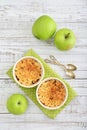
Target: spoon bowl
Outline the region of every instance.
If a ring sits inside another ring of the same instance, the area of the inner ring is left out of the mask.
[[[75,65],[71,64],[67,64],[67,70],[75,71],[77,68]]]

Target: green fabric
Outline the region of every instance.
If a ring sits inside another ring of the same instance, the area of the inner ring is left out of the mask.
[[[60,79],[64,82],[65,82],[66,85],[68,89],[68,98],[66,102],[61,108],[54,110],[49,110],[45,108],[42,107],[38,102],[36,98],[36,87],[32,88],[24,88],[20,86],[19,86],[31,100],[41,109],[44,113],[45,114],[50,118],[54,119],[57,115],[58,114],[66,107],[77,94],[76,93],[65,80],[62,79],[61,76],[59,76],[56,72],[55,73],[53,69],[52,71],[52,68],[46,63],[45,63],[43,59],[31,49],[23,56],[33,56],[39,59],[42,63],[44,67],[45,73],[45,74],[44,78],[51,77],[56,77]],[[13,77],[12,72],[12,68],[14,67],[11,67],[8,71],[7,73],[9,77],[13,80],[14,80]]]

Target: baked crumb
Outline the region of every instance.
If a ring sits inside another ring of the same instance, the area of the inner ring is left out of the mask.
[[[25,58],[27,59],[22,59],[22,60],[18,62],[15,68],[15,74],[18,81],[22,84],[26,86],[29,86],[35,84],[41,79],[42,73],[42,69],[40,63],[35,60],[36,59],[30,58]]]
[[[66,93],[66,91],[64,86],[60,81],[53,79],[49,79],[51,80],[46,81],[43,83],[41,85],[38,90],[38,95],[40,102],[44,105],[48,107],[56,107],[61,105],[65,99]]]

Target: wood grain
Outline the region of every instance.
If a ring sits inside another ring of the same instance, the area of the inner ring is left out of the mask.
[[[30,130],[28,129],[37,130],[56,130],[60,129],[65,130],[87,130],[87,59],[87,4],[87,0],[71,0],[73,1],[67,0],[49,0],[45,0],[47,1],[41,0],[0,0],[0,130]],[[76,75],[76,79],[72,80],[65,76],[65,73],[57,66],[49,64],[53,69],[55,71],[59,74],[66,80],[68,81],[71,86],[75,89],[78,95],[54,120],[52,120],[46,117],[38,107],[29,99],[29,107],[26,113],[20,116],[16,116],[11,114],[7,111],[6,105],[7,99],[11,94],[16,93],[21,93],[25,95],[27,97],[17,86],[6,74],[7,71],[26,51],[31,48],[33,48],[43,59],[47,58],[51,54],[53,54],[61,63],[65,64],[72,63],[76,65],[78,69],[75,73]],[[32,29],[32,25],[36,18],[44,14],[45,14],[49,15],[54,18],[57,24],[58,28],[59,29],[64,27],[71,28],[75,33],[77,41],[75,48],[71,50],[66,52],[62,52],[56,49],[56,48],[53,43],[53,39],[50,40],[46,42],[38,40],[37,39],[33,37],[31,29]]]

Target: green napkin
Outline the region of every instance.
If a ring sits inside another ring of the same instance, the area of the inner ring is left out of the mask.
[[[47,63],[45,63],[43,59],[31,49],[23,56],[33,56],[39,59],[42,63],[44,67],[45,73],[45,74],[44,78],[51,77],[56,77],[62,80],[66,85],[68,89],[68,98],[66,102],[61,108],[54,110],[49,110],[45,108],[42,107],[38,102],[36,98],[36,87],[32,88],[24,88],[20,86],[19,86],[31,100],[41,109],[44,113],[45,114],[50,118],[54,119],[57,115],[58,114],[66,107],[77,94],[76,93],[65,80],[62,79],[61,76],[60,76],[55,72],[54,71]],[[11,67],[8,71],[7,73],[9,77],[13,80],[14,80],[13,77],[12,72],[12,68],[14,67]]]

